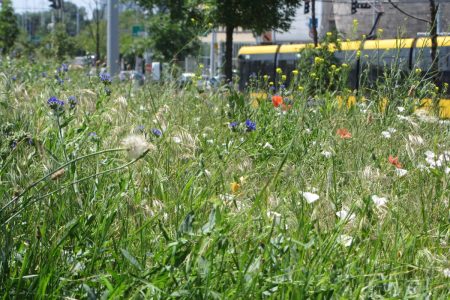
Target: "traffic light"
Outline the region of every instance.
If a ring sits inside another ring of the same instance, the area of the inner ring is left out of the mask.
[[[51,1],[50,7],[54,9],[60,9],[61,7],[61,0],[49,0],[50,3]]]
[[[310,10],[310,4],[309,0],[307,1],[305,0],[304,7],[304,14],[308,14]]]
[[[351,3],[351,14],[355,14],[357,12],[357,8],[358,2],[357,0],[352,0]]]

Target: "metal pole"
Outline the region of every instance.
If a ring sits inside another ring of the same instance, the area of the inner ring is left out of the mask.
[[[109,72],[111,76],[117,75],[119,71],[119,9],[118,0],[108,0],[107,15],[107,64]]]
[[[215,76],[215,46],[217,37],[215,28],[211,32],[212,36],[211,38],[210,55],[210,76],[211,78]]]

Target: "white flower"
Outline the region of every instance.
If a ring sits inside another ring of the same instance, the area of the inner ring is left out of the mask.
[[[429,158],[434,158],[435,157],[435,153],[429,150],[425,152],[426,157]]]
[[[376,195],[372,195],[372,200],[377,207],[385,206],[387,202],[387,198],[383,197],[380,197]]]
[[[303,197],[304,197],[309,204],[310,204],[316,201],[320,198],[319,195],[313,193],[307,192],[302,192]]]
[[[274,149],[273,147],[270,143],[266,142],[263,147],[265,149],[275,150]]]
[[[306,128],[305,131],[307,134],[311,134],[312,132],[312,130],[308,128]]]
[[[123,139],[122,143],[126,149],[128,155],[130,159],[136,159],[140,157],[145,154],[148,150],[150,150],[155,147],[154,146],[148,143],[143,136],[139,135],[130,135]]]
[[[422,137],[418,135],[413,135],[409,134],[408,137],[409,140],[411,144],[418,145],[423,145],[424,143],[424,141]]]
[[[390,127],[386,130],[389,132],[393,134],[394,133],[398,131],[394,128]]]
[[[396,168],[396,172],[397,176],[401,177],[405,176],[408,172],[407,170],[399,168]]]
[[[212,139],[208,139],[206,142],[209,144],[214,144],[214,140]]]
[[[405,108],[403,107],[397,107],[397,110],[401,113],[405,111]]]
[[[444,277],[449,278],[450,278],[450,268],[447,268],[443,270],[443,273]]]
[[[384,138],[389,139],[391,138],[391,133],[388,131],[382,131],[381,133]]]
[[[349,212],[347,210],[343,209],[337,212],[336,211],[336,215],[339,219],[343,220],[347,220],[350,221],[354,220],[355,216],[355,214],[349,214]]]
[[[337,242],[341,244],[346,247],[352,246],[351,245],[353,241],[353,238],[350,236],[343,234],[344,235],[340,235],[337,239]]]
[[[176,136],[175,136],[172,138],[173,142],[174,142],[178,144],[180,144],[182,141],[180,137]]]
[[[209,170],[205,169],[204,172],[205,175],[210,178],[211,176],[211,172]]]
[[[445,174],[449,174],[450,172],[450,167],[446,167],[445,172],[444,170]]]
[[[321,153],[324,157],[329,158],[332,156],[332,152],[328,151],[324,151],[326,150],[322,151]]]

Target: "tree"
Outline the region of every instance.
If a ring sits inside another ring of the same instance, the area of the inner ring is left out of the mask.
[[[205,1],[195,0],[136,0],[140,5],[147,9],[147,14],[150,18],[148,25],[147,23],[149,33],[148,44],[152,49],[155,57],[167,61],[182,60],[186,55],[198,53],[199,48],[199,41],[198,36],[205,33],[205,28],[206,20],[204,12]]]
[[[17,38],[19,33],[19,29],[17,24],[17,20],[14,14],[14,10],[10,0],[3,0],[0,12],[0,48],[3,54],[7,53],[13,46]]]
[[[300,4],[301,0],[261,0],[256,2],[252,0],[216,0],[214,5],[215,9],[214,18],[217,24],[225,27],[226,33],[225,62],[225,76],[228,81],[232,81],[232,67],[233,33],[236,28],[240,27],[244,29],[248,29],[253,31],[257,34],[261,34],[266,31],[273,30],[288,30],[296,11],[296,9]]]
[[[427,23],[429,26],[430,35],[431,39],[431,59],[432,63],[430,67],[431,69],[432,77],[435,83],[439,85],[438,67],[439,63],[439,58],[437,54],[438,43],[437,42],[438,33],[437,30],[437,13],[439,8],[439,4],[436,4],[436,0],[429,0],[430,18],[429,20],[417,17],[407,12],[401,8],[396,4],[392,2],[392,0],[387,1],[396,9],[403,14],[411,18]]]

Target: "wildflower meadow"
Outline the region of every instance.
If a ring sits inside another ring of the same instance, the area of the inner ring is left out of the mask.
[[[329,88],[340,85],[345,76],[337,74],[347,66],[325,65],[327,61],[317,60],[309,78],[294,80],[304,72],[301,68],[289,75],[295,79],[285,86],[286,75],[280,67],[276,80],[267,76],[242,91],[232,84],[210,89],[193,84],[181,87],[174,81],[138,83],[59,64],[4,58],[0,71],[0,299],[7,299],[300,299],[448,299],[450,295],[449,207],[450,191],[450,122],[429,110],[422,109],[413,94],[444,94],[414,73],[405,79],[385,74],[386,80],[369,87],[365,93]],[[332,73],[336,81],[320,82],[321,71]]]

